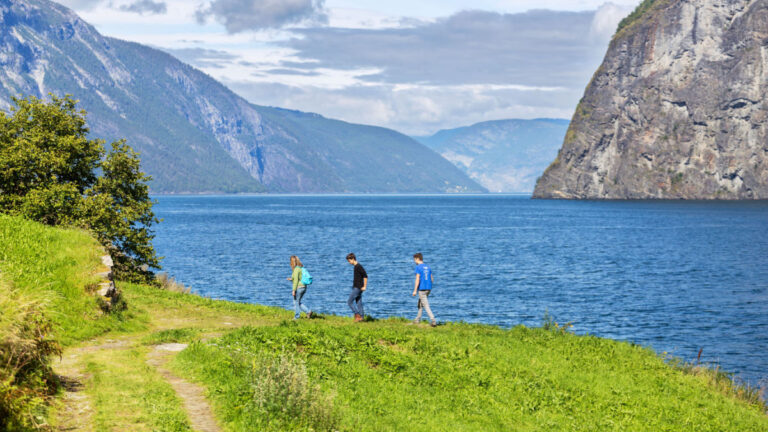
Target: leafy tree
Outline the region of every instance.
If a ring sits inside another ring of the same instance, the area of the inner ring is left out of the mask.
[[[115,269],[119,276],[130,279],[150,277],[149,268],[159,268],[159,260],[152,245],[152,226],[159,222],[152,210],[153,202],[149,196],[148,183],[152,178],[141,171],[139,157],[124,140],[113,142],[110,151],[105,154],[104,141],[97,139],[88,139],[89,130],[86,126],[86,111],[76,109],[77,102],[69,96],[59,97],[51,94],[48,103],[33,96],[25,99],[15,97],[9,113],[0,112],[0,211],[21,215],[51,225],[74,225],[91,229],[110,252],[116,264]]]
[[[115,259],[115,272],[124,278],[135,278],[137,266],[145,269],[138,274],[147,277],[146,268],[159,268],[159,259],[156,255],[152,242],[154,237],[150,227],[159,222],[152,210],[153,202],[149,196],[148,182],[152,178],[140,171],[140,160],[138,154],[123,140],[111,143],[111,148],[101,166],[103,172],[93,187],[86,192],[85,203],[85,218],[102,243],[107,244],[117,253],[111,253]]]

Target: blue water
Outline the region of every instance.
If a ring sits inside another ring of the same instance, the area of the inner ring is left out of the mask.
[[[415,316],[416,302],[410,295],[413,284],[412,253],[421,251],[434,270],[436,286],[430,301],[439,320],[479,322],[504,326],[539,326],[547,310],[559,322],[572,322],[576,332],[635,342],[692,361],[702,348],[702,361],[716,363],[753,385],[768,384],[768,202],[731,203],[673,202],[581,202],[537,201],[519,196],[246,196],[160,197],[156,211],[165,221],[158,226],[155,243],[166,271],[204,296],[291,308],[289,255],[298,255],[316,279],[305,299],[314,310],[323,313],[350,314],[345,302],[351,284],[352,270],[343,257],[354,251],[369,274],[370,289],[364,296],[366,312],[376,317]]]

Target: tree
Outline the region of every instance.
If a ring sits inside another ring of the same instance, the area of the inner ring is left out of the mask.
[[[141,171],[139,155],[123,140],[113,142],[106,156],[102,139],[88,139],[89,130],[86,126],[86,111],[76,109],[77,102],[68,95],[62,98],[51,94],[48,103],[33,96],[25,99],[13,98],[14,105],[8,113],[0,112],[0,211],[21,215],[51,225],[80,226],[91,230],[113,257],[117,274],[126,279],[147,279],[150,275],[149,268],[160,268],[159,260],[152,245],[153,235],[152,226],[159,222],[151,209],[154,204],[149,195],[148,183],[152,178]]]
[[[123,140],[112,143],[111,149],[101,164],[102,174],[97,180],[95,185],[85,193],[85,219],[101,241],[117,253],[112,253],[115,263],[114,271],[124,278],[134,278],[138,276],[148,276],[146,269],[160,267],[152,242],[154,235],[150,229],[155,224],[159,222],[152,210],[153,202],[150,197],[147,183],[152,178],[140,171],[140,156]]]
[[[15,213],[22,213],[36,220],[52,225],[73,223],[78,219],[79,197],[96,182],[96,170],[104,153],[102,141],[87,139],[88,130],[85,125],[85,112],[76,110],[76,102],[69,97],[61,98],[51,96],[51,102],[46,103],[34,97],[26,99],[13,99],[15,106],[11,108],[10,115],[0,112],[0,208]]]

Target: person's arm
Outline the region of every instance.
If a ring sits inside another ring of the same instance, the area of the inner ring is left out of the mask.
[[[361,291],[365,291],[367,289],[367,285],[368,281],[367,274],[366,277],[363,278],[363,286],[361,290]]]
[[[416,296],[419,284],[420,284],[420,274],[417,273],[415,278],[415,282],[414,289],[412,295],[412,296]]]
[[[292,276],[293,286],[293,295],[295,298],[297,288],[298,288],[299,283],[300,279],[300,268],[296,267],[293,272]]]
[[[434,275],[432,272],[430,275],[431,282],[434,284]]]

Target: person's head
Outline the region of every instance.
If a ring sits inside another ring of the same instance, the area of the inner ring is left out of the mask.
[[[346,257],[347,261],[351,264],[353,265],[357,264],[357,260],[355,254],[353,253],[349,253]]]
[[[298,266],[299,267],[303,267],[303,265],[298,257],[294,255],[290,257],[290,264],[292,269]]]
[[[418,264],[424,263],[423,262],[423,255],[420,253],[415,253],[413,256],[414,261]]]

